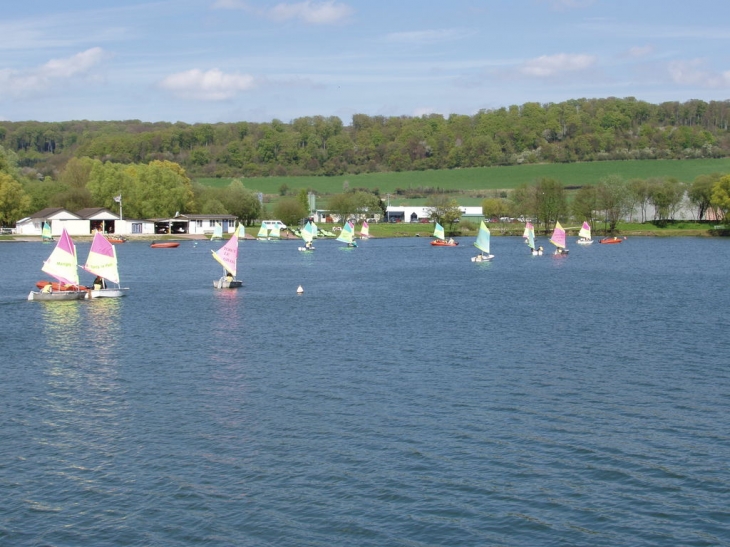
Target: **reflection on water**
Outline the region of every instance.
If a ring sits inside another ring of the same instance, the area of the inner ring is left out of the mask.
[[[123,304],[123,298],[103,298],[90,301],[85,308],[87,324],[85,331],[85,336],[87,343],[93,346],[100,365],[108,365],[113,363],[115,353],[117,352],[122,328],[121,311]]]
[[[80,334],[82,330],[80,308],[87,302],[79,301],[60,302],[42,301],[41,326],[42,339],[40,345],[45,351],[56,363],[63,362],[73,358],[74,353],[81,340]]]

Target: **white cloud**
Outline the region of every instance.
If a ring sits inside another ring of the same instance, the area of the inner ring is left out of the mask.
[[[438,29],[436,30],[430,30],[392,33],[386,36],[386,41],[400,43],[421,44],[436,43],[455,40],[474,33],[460,29]]]
[[[53,59],[41,66],[33,69],[25,70],[4,69],[0,71],[0,93],[4,92],[15,95],[35,92],[43,90],[62,81],[68,81],[81,76],[87,76],[93,68],[100,64],[107,55],[100,47],[95,47],[66,58]]]
[[[310,0],[306,0],[299,3],[281,3],[273,7],[268,13],[269,16],[278,21],[294,20],[300,20],[306,23],[315,24],[332,24],[341,22],[347,19],[354,11],[351,6],[331,0],[320,2],[314,2]]]
[[[694,85],[707,88],[718,88],[730,86],[730,71],[718,73],[705,69],[705,61],[701,59],[695,59],[690,61],[676,61],[669,63],[668,70],[671,78],[675,83],[683,85]]]
[[[226,74],[218,69],[212,69],[205,72],[198,69],[191,70],[170,75],[163,79],[159,84],[161,88],[170,91],[179,97],[210,101],[218,101],[230,99],[239,93],[250,90],[256,87],[256,81],[253,76],[240,73]]]
[[[596,57],[584,54],[558,54],[554,55],[545,55],[529,60],[523,64],[519,71],[524,75],[534,77],[551,77],[559,73],[581,71],[592,67],[596,62]]]
[[[74,55],[72,57],[59,59],[52,59],[40,68],[40,72],[44,74],[47,78],[69,78],[78,74],[86,73],[93,67],[99,64],[104,58],[104,52],[100,47],[95,47]]]
[[[634,58],[639,58],[647,56],[654,52],[654,47],[649,45],[645,46],[641,46],[631,47],[627,52],[627,56]]]

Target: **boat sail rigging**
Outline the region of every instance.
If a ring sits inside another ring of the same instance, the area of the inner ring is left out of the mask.
[[[82,268],[87,271],[97,276],[99,282],[95,282],[91,292],[91,298],[108,297],[120,297],[125,295],[124,291],[129,289],[119,287],[120,279],[118,269],[118,263],[115,246],[104,237],[101,232],[95,232],[86,262]],[[107,286],[106,281],[116,284],[116,288]]]
[[[476,262],[491,261],[494,257],[494,255],[490,254],[490,243],[491,233],[482,219],[478,234],[474,246],[481,251],[477,256],[471,258],[471,262]]]
[[[549,241],[556,246],[555,254],[564,255],[568,254],[568,250],[566,247],[566,235],[565,231],[558,221],[556,224],[552,235]]]
[[[214,287],[220,289],[228,288],[230,289],[242,287],[242,281],[236,279],[237,267],[237,258],[238,254],[239,240],[237,236],[238,230],[235,230],[233,235],[221,248],[216,251],[211,251],[213,258],[224,268],[224,275],[217,280],[213,280]]]

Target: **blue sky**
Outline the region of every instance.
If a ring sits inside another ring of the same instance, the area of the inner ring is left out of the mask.
[[[203,122],[270,121],[275,118],[287,123],[301,116],[337,116],[349,125],[352,115],[417,116],[430,113],[463,114],[528,102],[559,102],[573,98],[632,97],[650,102],[730,99],[730,4],[727,0],[672,2],[653,0],[335,0],[202,0],[138,1],[37,0],[29,3],[15,1],[3,7],[0,23],[0,119],[52,121],[83,119]]]

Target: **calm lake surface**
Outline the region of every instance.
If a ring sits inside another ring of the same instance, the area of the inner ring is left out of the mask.
[[[365,241],[349,251],[334,241],[319,241],[315,254],[297,252],[298,242],[240,242],[239,261],[240,291],[217,291],[211,287],[222,271],[210,255],[221,243],[184,241],[178,249],[152,249],[144,242],[117,245],[122,281],[131,290],[124,299],[60,303],[25,301],[53,247],[39,243],[0,243],[0,415],[0,546],[453,546],[457,545],[702,546],[730,545],[730,240],[632,238],[619,245],[570,246],[569,257],[531,257],[520,238],[492,238],[493,263],[471,263],[473,238],[462,238],[458,248],[431,248],[428,238]],[[78,242],[79,259],[85,260],[90,243]],[[93,277],[81,271],[82,284]]]

